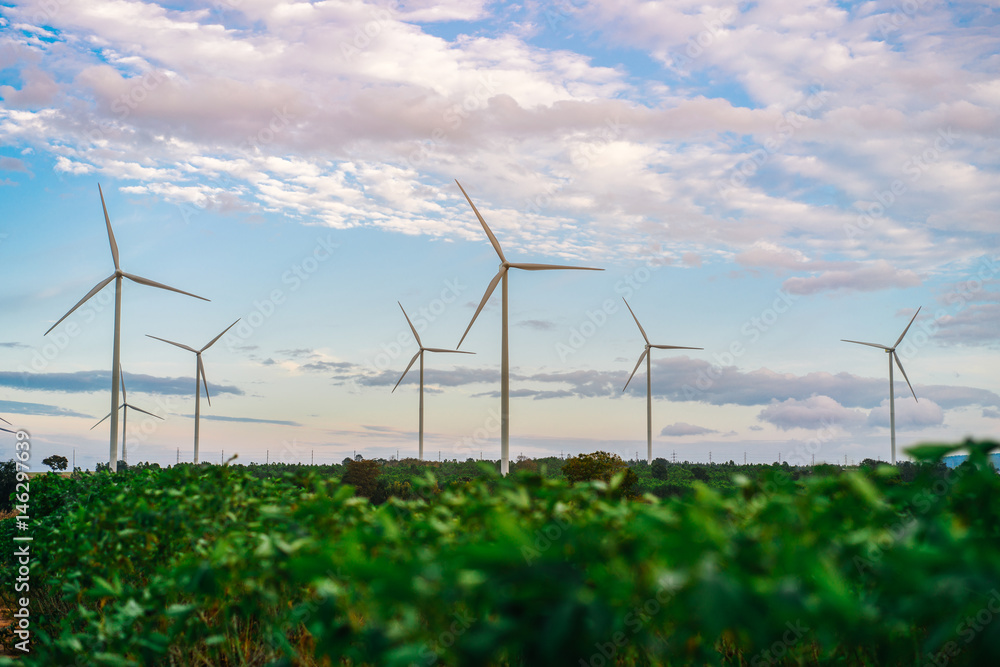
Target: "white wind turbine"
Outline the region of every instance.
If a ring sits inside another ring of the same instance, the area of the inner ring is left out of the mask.
[[[147,334],[147,336],[189,351],[196,355],[196,375],[195,379],[196,391],[196,397],[194,423],[194,455],[193,459],[195,464],[199,463],[199,434],[200,412],[200,384],[203,383],[209,405],[211,405],[204,368],[201,356],[203,352],[209,348],[240,320],[237,319],[208,343],[198,350],[183,344]]]
[[[420,361],[419,370],[419,460],[423,460],[423,455],[424,451],[423,442],[424,410],[424,352],[449,353],[476,354],[475,353],[458,350],[454,350],[424,347],[416,330],[402,306],[401,303],[397,302],[400,306],[418,345],[418,350],[409,363],[397,382],[392,391],[393,393],[419,356]]]
[[[146,414],[161,420],[164,418],[128,403],[124,379],[124,372],[121,375],[121,387],[122,401],[120,408],[122,411],[122,443],[121,460],[127,464],[127,445],[126,441],[127,425],[127,414],[129,409],[135,410]],[[90,428],[92,430],[109,418],[111,415],[110,413]]]
[[[640,366],[644,358],[646,359],[647,391],[647,463],[652,464],[652,442],[651,407],[652,403],[651,394],[651,348],[662,349],[679,349],[700,350],[704,348],[667,345],[651,344],[643,328],[627,302],[623,297],[625,303],[637,325],[645,341],[645,348],[623,389],[623,393]]]
[[[892,465],[896,463],[895,413],[894,407],[893,360],[899,368],[915,400],[919,402],[916,396],[895,350],[906,334],[922,307],[918,307],[910,322],[891,347],[879,344],[843,339],[842,342],[849,342],[874,347],[884,350],[889,356],[889,378],[890,402],[891,457]]]
[[[123,278],[127,278],[136,283],[171,291],[207,301],[208,299],[120,270],[119,253],[113,232],[100,185],[99,189],[115,270],[113,274],[99,283],[48,330],[45,335],[50,332],[85,302],[99,292],[113,280],[115,281],[115,316],[112,370],[111,431],[109,454],[109,465],[112,472],[116,472],[117,466],[118,406],[120,375],[121,298]]]
[[[507,475],[509,470],[509,364],[508,341],[508,269],[513,268],[531,271],[564,269],[602,271],[598,268],[558,265],[508,262],[498,241],[460,183],[456,182],[475,213],[498,256],[501,261],[499,270],[488,286],[482,299],[458,345],[459,347],[499,282],[502,280],[502,296],[501,389],[501,475]]]
[[[0,431],[2,431],[10,433],[17,433],[14,431],[6,428],[0,427]],[[10,422],[5,419],[1,417],[0,416],[0,421],[8,425],[12,425]]]

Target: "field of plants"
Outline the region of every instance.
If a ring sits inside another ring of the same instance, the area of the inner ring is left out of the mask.
[[[926,445],[911,451],[924,465],[863,467],[859,469],[714,466],[710,477],[699,481],[689,467],[662,464],[621,469],[607,481],[577,481],[572,466],[553,471],[535,461],[505,479],[471,462],[420,476],[401,464],[327,468],[201,465],[31,478],[31,653],[0,665],[266,665],[479,666],[744,665],[1000,665],[1000,479],[985,457],[997,444],[968,442],[957,446]],[[0,567],[0,605],[12,609],[17,563],[6,557]],[[951,471],[933,463],[958,450],[970,452],[970,461]],[[0,519],[0,539],[11,549],[14,518]]]

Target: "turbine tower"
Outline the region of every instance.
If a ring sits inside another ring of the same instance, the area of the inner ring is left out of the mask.
[[[603,271],[598,268],[558,265],[508,262],[498,241],[460,183],[456,182],[475,213],[501,262],[498,272],[489,284],[482,299],[458,345],[459,347],[498,284],[502,279],[501,354],[501,474],[505,476],[509,470],[509,365],[508,342],[508,269],[514,268],[531,271],[548,270],[580,270]]]
[[[112,370],[111,431],[109,454],[109,465],[112,472],[117,471],[117,448],[120,371],[121,298],[123,278],[127,278],[133,282],[182,294],[207,301],[208,299],[135,275],[121,271],[119,260],[119,252],[113,232],[100,185],[99,189],[115,271],[111,276],[101,281],[47,331],[45,336],[84,303],[99,292],[113,280],[115,281],[115,315]]]
[[[647,387],[647,463],[652,464],[652,427],[651,422],[652,418],[651,379],[651,348],[662,349],[678,349],[699,350],[704,349],[699,347],[690,347],[669,345],[651,344],[646,333],[629,305],[623,296],[625,303],[637,325],[645,341],[645,348],[623,389],[623,393],[645,357],[646,361]]]
[[[400,306],[418,345],[418,350],[409,363],[391,392],[394,392],[419,356],[420,361],[419,374],[419,460],[423,460],[424,447],[423,442],[424,412],[424,352],[475,354],[475,353],[458,350],[454,350],[424,347],[416,330],[402,306],[401,303],[397,302]]]
[[[890,347],[880,344],[843,339],[842,342],[849,342],[874,347],[884,350],[889,356],[889,378],[890,400],[891,464],[896,465],[896,448],[895,425],[893,362],[894,360],[907,383],[915,400],[918,400],[895,350],[906,334],[922,307],[919,307],[907,326],[900,335],[894,344]]]
[[[201,356],[203,352],[209,348],[240,320],[237,319],[202,348],[197,350],[186,345],[147,334],[147,336],[189,351],[196,355],[196,375],[195,379],[196,395],[194,425],[194,453],[193,460],[195,464],[199,463],[199,434],[200,412],[200,383],[203,383],[209,405],[211,405],[204,368]]]
[[[122,404],[119,406],[122,411],[122,443],[121,460],[127,464],[127,445],[126,441],[127,425],[127,414],[129,408],[146,414],[161,420],[164,418],[132,405],[127,402],[127,397],[124,379],[124,373],[121,373],[121,384]],[[102,423],[111,416],[110,412],[90,429],[92,430]]]

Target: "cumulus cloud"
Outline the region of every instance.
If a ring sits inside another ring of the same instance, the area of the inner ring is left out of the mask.
[[[791,398],[781,401],[774,401],[758,415],[758,419],[771,424],[782,430],[797,428],[814,429],[823,429],[836,427],[851,428],[864,422],[866,417],[861,410],[847,408],[828,396],[812,396],[803,400]]]
[[[754,270],[793,272],[784,287],[796,295],[911,287],[975,249],[994,223],[998,108],[988,20],[940,2],[906,18],[905,30],[878,30],[879,21],[899,12],[879,5],[747,3],[725,8],[697,2],[598,1],[547,8],[527,4],[414,0],[391,6],[380,3],[241,2],[237,10],[212,11],[194,3],[125,2],[109,0],[61,4],[55,13],[46,0],[28,0],[0,8],[9,25],[0,54],[16,83],[0,87],[0,143],[45,152],[61,173],[106,175],[122,180],[122,191],[222,211],[279,211],[297,219],[342,228],[370,225],[396,233],[467,239],[481,236],[450,179],[471,180],[508,248],[530,248],[545,256],[574,258],[660,247],[656,260],[693,267],[721,256]],[[625,63],[612,67],[571,47],[544,48],[530,37],[551,29],[597,35],[599,43],[641,50],[664,67],[662,81],[643,80]],[[858,236],[844,232],[876,204],[883,208]],[[982,336],[987,328],[955,322],[957,335]],[[935,149],[942,127],[959,138]],[[898,179],[906,195],[884,196]],[[518,160],[495,160],[498,145]],[[931,161],[912,162],[931,148],[937,151]]]
[[[712,429],[690,424],[685,422],[677,422],[663,428],[660,433],[661,436],[676,436],[699,435],[714,433],[718,433],[719,431]]]
[[[923,399],[918,402],[911,400],[895,400],[895,422],[897,430],[916,430],[944,424],[944,414],[941,406],[929,399]],[[885,399],[880,406],[870,411],[867,421],[868,425],[888,428],[890,424],[889,400]]]

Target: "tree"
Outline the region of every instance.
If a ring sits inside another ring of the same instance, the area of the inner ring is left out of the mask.
[[[372,498],[378,488],[378,477],[380,470],[380,464],[374,460],[365,460],[346,460],[346,471],[341,481],[345,484],[349,484],[355,487],[357,495]]]
[[[563,466],[563,473],[569,481],[574,483],[578,482],[600,480],[609,482],[616,473],[624,471],[624,478],[617,490],[620,495],[631,496],[638,478],[625,461],[617,455],[599,451],[589,454],[584,454],[568,459]]]
[[[60,471],[65,470],[68,466],[68,460],[66,457],[59,455],[53,455],[43,459],[42,463],[50,467],[54,471],[58,470]]]
[[[653,460],[650,470],[651,470],[651,475],[656,479],[662,480],[667,478],[668,474],[668,462],[663,458],[657,458]]]

